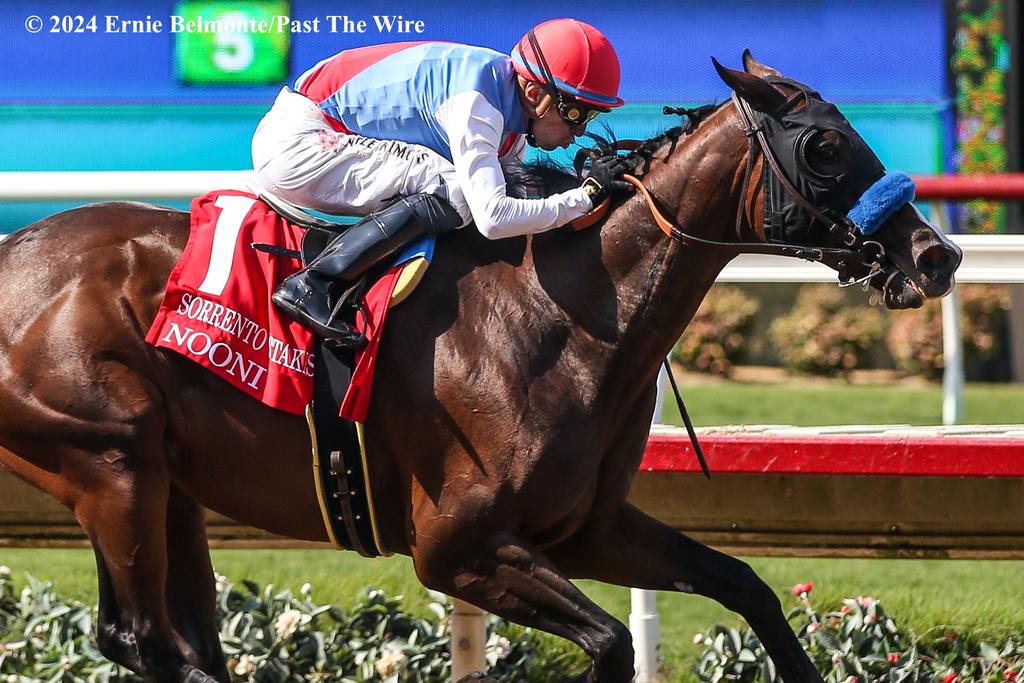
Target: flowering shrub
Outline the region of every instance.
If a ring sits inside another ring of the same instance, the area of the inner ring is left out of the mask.
[[[801,288],[790,312],[774,321],[769,329],[769,336],[778,352],[781,364],[789,370],[816,374],[833,375],[843,374],[865,364],[877,344],[882,340],[885,327],[885,318],[879,310],[866,305],[854,306],[847,304],[842,291],[833,285],[809,285]]]
[[[997,360],[1005,349],[1009,310],[1011,305],[1008,287],[1001,285],[960,285],[958,289],[962,314],[961,329],[964,346],[965,365],[970,376],[984,375],[983,368]],[[928,301],[922,308],[899,312],[892,317],[886,338],[887,344],[898,369],[909,375],[923,375],[932,379],[940,379],[944,367],[941,307],[939,301]],[[1008,376],[998,377],[987,376],[982,379],[1008,379]],[[1005,372],[1005,364],[1000,364]]]
[[[755,315],[759,308],[759,302],[736,287],[715,285],[705,298],[672,353],[674,359],[687,369],[724,376],[728,376],[734,364],[743,358],[748,350],[750,329]]]
[[[325,681],[438,682],[450,680],[448,605],[444,595],[432,593],[431,619],[416,618],[401,611],[401,598],[389,598],[380,590],[368,589],[352,610],[344,611],[330,605],[317,605],[310,584],[303,585],[298,596],[244,580],[239,587],[218,576],[217,607],[222,645],[233,680],[263,683],[282,681]],[[0,567],[0,683],[30,683],[41,680],[98,683],[141,680],[129,672],[105,659],[94,643],[95,608],[57,597],[52,584],[30,579],[17,596],[7,567]],[[584,661],[580,651],[560,651],[530,630],[493,618],[488,623],[485,653],[491,676],[508,680],[542,682],[561,680],[567,670],[583,669]]]
[[[1024,668],[1024,644],[1012,638],[1001,644],[979,642],[948,630],[934,644],[901,629],[876,599],[865,596],[843,600],[840,608],[823,614],[814,609],[809,596],[815,585],[808,583],[795,585],[792,591],[800,603],[789,613],[790,620],[796,622],[798,638],[812,661],[828,683],[895,683],[905,681],[921,682],[964,683],[979,681],[1018,681]],[[781,680],[756,635],[748,628],[736,629],[718,625],[694,637],[694,644],[705,647],[698,659],[696,673],[702,682],[737,681],[774,683]]]

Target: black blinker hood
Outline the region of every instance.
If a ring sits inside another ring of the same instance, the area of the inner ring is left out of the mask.
[[[830,215],[844,217],[867,188],[885,174],[885,169],[874,153],[834,105],[821,99],[819,93],[796,81],[779,77],[769,77],[767,82],[787,85],[800,91],[807,105],[796,111],[792,110],[801,98],[789,98],[780,111],[765,113],[754,111],[757,121],[789,182],[813,205]],[[769,168],[764,172],[764,223],[768,240],[800,244],[821,244],[826,240],[828,227],[815,220],[784,189],[778,178]],[[851,162],[837,173],[816,171],[807,164],[806,147],[814,134],[833,129],[845,137],[852,149]]]

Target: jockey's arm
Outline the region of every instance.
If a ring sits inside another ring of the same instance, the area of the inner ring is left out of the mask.
[[[577,188],[541,199],[524,199],[507,196],[505,179],[498,153],[502,133],[501,114],[479,93],[472,91],[450,97],[436,112],[435,117],[448,135],[457,179],[478,230],[489,239],[511,237],[544,231],[561,226],[589,212],[594,207],[584,189]]]

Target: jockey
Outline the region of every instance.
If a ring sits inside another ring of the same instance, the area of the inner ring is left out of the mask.
[[[424,233],[440,233],[473,223],[484,236],[494,239],[530,234],[556,228],[586,214],[621,185],[620,176],[629,169],[616,157],[597,161],[581,187],[536,200],[507,196],[504,170],[522,162],[526,143],[548,150],[570,145],[596,115],[624,104],[618,96],[620,73],[618,58],[606,37],[591,25],[572,19],[556,19],[540,24],[526,34],[509,55],[478,47],[438,42],[397,43],[346,50],[315,65],[281,93],[256,130],[252,145],[256,181],[261,189],[298,205],[334,214],[357,214],[366,217],[333,240],[320,256],[281,284],[272,299],[284,312],[324,336],[352,343],[360,337],[335,315],[327,294],[334,281],[354,282],[370,268],[406,242]]]

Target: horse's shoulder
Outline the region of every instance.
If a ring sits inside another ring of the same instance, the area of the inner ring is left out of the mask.
[[[47,280],[52,287],[83,278],[106,277],[115,272],[140,272],[139,268],[169,270],[180,255],[188,236],[189,214],[175,209],[133,202],[108,202],[87,205],[48,216],[7,236],[0,244],[0,265],[5,276],[26,281]]]
[[[58,213],[43,219],[20,231],[37,238],[48,238],[84,249],[118,245],[128,241],[161,244],[168,241],[182,249],[187,238],[190,219],[188,213],[177,209],[139,202],[119,201],[90,204]]]

